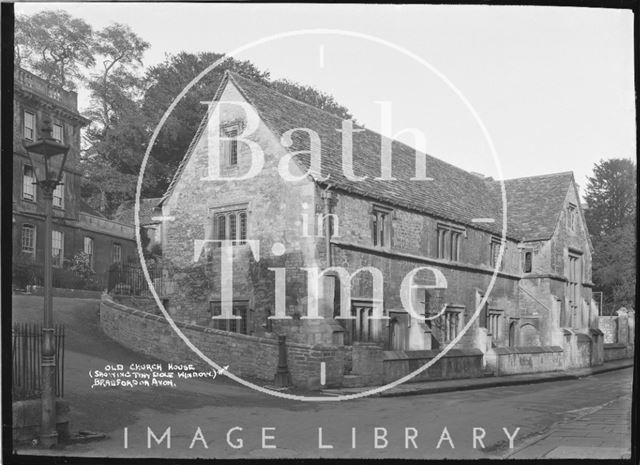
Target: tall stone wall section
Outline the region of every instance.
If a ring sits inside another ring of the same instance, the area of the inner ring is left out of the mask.
[[[191,363],[204,368],[206,363],[189,348],[170,326],[163,315],[156,315],[131,308],[103,297],[100,307],[100,325],[105,334],[126,347],[167,362],[182,363]],[[191,342],[195,346],[207,356],[221,366],[229,365],[229,372],[238,376],[269,383],[273,381],[278,362],[278,340],[226,332],[198,325],[175,322],[179,328]],[[294,385],[311,389],[320,389],[320,362],[326,363],[326,387],[341,386],[344,369],[344,351],[334,346],[312,345],[293,343],[287,343],[287,354],[288,364]]]

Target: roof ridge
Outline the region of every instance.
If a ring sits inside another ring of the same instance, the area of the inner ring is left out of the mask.
[[[335,118],[342,120],[341,117],[329,111],[315,106],[303,101],[282,93],[272,88],[254,80],[244,76],[234,71],[226,70],[225,73],[228,73],[232,78],[239,77],[244,80],[246,80],[256,85],[260,86],[281,96],[300,104],[304,105],[313,109],[324,113]],[[303,85],[305,84],[296,83],[299,85]]]
[[[526,179],[547,177],[557,177],[567,175],[572,175],[573,177],[573,171],[565,171],[561,172],[551,173],[547,174],[535,175],[521,177],[494,180],[494,182],[508,181],[512,181]]]
[[[420,153],[460,171],[477,179],[482,180],[472,173],[462,168],[426,152],[422,152],[416,148],[409,145],[399,140],[380,133],[361,124],[356,124],[354,120],[354,127],[359,127],[370,133],[389,140],[393,143],[401,144],[403,146],[415,152]],[[272,88],[241,75],[233,71],[227,70],[224,73],[230,75],[232,79],[238,77],[251,83],[292,101],[301,104],[314,110],[322,112],[341,121],[344,119],[335,114],[305,102],[299,100],[282,93]],[[255,105],[245,96],[245,97],[255,108]]]

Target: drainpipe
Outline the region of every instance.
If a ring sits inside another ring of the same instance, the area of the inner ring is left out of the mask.
[[[330,225],[333,217],[327,216],[331,214],[331,200],[333,196],[332,192],[328,190],[332,187],[329,184],[321,193],[321,198],[324,200],[323,205],[323,213],[325,220],[323,223],[324,227],[325,245],[325,249],[327,260],[327,267],[332,267],[331,242],[331,238],[330,236],[331,232]]]

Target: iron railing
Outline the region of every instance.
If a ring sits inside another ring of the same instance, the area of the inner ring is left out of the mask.
[[[32,323],[20,323],[14,325],[12,329],[12,388],[13,401],[38,398],[41,394],[41,388],[42,384],[41,361],[43,333],[41,325]],[[55,372],[55,395],[62,398],[64,394],[64,340],[65,332],[64,325],[59,324],[54,326]]]
[[[107,289],[109,293],[121,295],[125,295],[151,297],[152,294],[149,288],[149,284],[142,269],[137,266],[123,265],[119,267],[112,267],[108,273],[108,282]],[[169,288],[172,282],[170,278],[169,270],[159,266],[154,267],[148,267],[149,276],[157,294],[163,296],[168,294]]]

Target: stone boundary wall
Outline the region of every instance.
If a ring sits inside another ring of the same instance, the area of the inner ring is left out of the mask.
[[[603,352],[602,336],[599,336],[600,342],[592,340],[592,338],[589,334],[580,332],[566,328],[562,330],[564,339],[563,345],[564,355],[564,369],[570,369],[587,368],[598,364],[602,364]],[[596,361],[599,359],[599,363]]]
[[[103,295],[100,307],[100,326],[105,334],[129,349],[152,356],[162,361],[178,363],[192,363],[203,368],[210,367],[184,343],[167,322],[163,315],[157,315],[131,308],[113,301],[108,295]],[[278,340],[226,332],[207,327],[180,322],[176,322],[177,326],[194,345],[207,356],[221,366],[229,365],[229,372],[240,377],[257,380],[265,384],[273,384],[278,362]],[[287,353],[288,365],[294,386],[317,390],[323,387],[339,387],[342,383],[344,368],[344,352],[341,348],[333,346],[307,345],[296,343],[287,343]],[[320,362],[326,363],[326,386],[320,386]]]
[[[490,349],[485,356],[487,367],[491,369],[496,376],[554,371],[558,371],[564,369],[564,351],[562,347],[556,346],[532,346],[530,347],[499,347]]]
[[[604,341],[605,345],[610,344],[621,344],[626,346],[627,357],[632,357],[634,353],[635,337],[635,310],[622,307],[616,311],[616,315],[608,316],[598,316],[598,325],[604,334]],[[605,355],[605,361],[607,356],[617,356],[609,348],[609,355]]]
[[[480,349],[452,349],[430,367],[407,382],[415,382],[429,380],[479,377],[484,375],[483,364],[484,355]],[[427,363],[441,351],[435,350],[420,350],[418,351],[383,351],[383,383],[389,383],[409,374]]]
[[[604,360],[607,361],[623,359],[628,358],[633,356],[633,351],[629,352],[627,345],[619,343],[605,343],[604,346]]]
[[[99,291],[76,289],[56,288],[52,288],[52,293],[53,297],[71,298],[86,299],[100,299],[103,292]],[[22,292],[23,295],[42,296],[44,295],[44,288],[41,286],[35,286],[33,290],[29,294]]]
[[[617,343],[617,335],[618,329],[617,322],[618,316],[598,316],[598,326],[600,330],[604,332],[604,343],[607,344]]]

